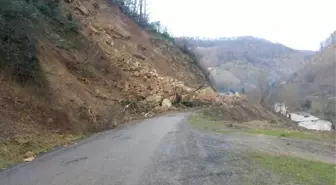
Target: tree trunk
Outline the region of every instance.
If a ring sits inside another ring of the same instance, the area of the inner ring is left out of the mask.
[[[134,2],[133,13],[136,13],[137,11],[137,0],[134,0]]]
[[[147,2],[148,1],[144,0],[144,16],[147,16]]]
[[[144,20],[143,19],[143,0],[139,0],[139,4],[140,14],[140,21]]]

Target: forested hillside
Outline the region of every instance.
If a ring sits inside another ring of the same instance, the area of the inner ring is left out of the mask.
[[[321,50],[314,55],[311,60],[306,63],[302,69],[297,71],[272,90],[271,95],[269,99],[273,101],[284,101],[288,103],[293,110],[306,110],[319,117],[335,122],[336,114],[335,105],[336,77],[336,32],[333,32],[325,41],[321,42]]]
[[[201,40],[193,38],[179,38],[176,40],[177,44],[184,48],[187,47],[195,53],[199,59],[199,64],[202,68],[207,70],[218,89],[225,91],[231,88],[234,89],[239,90],[243,87],[247,89],[255,88],[261,73],[263,73],[262,76],[267,76],[269,83],[275,82],[277,80],[293,73],[305,65],[305,61],[314,53],[311,51],[303,51],[295,50],[278,43],[273,43],[264,39],[247,36],[243,37],[229,38],[222,38],[210,40]]]

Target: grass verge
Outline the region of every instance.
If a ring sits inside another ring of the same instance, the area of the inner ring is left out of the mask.
[[[276,173],[289,180],[299,184],[312,185],[318,185],[322,184],[327,185],[332,185],[336,184],[336,180],[335,165],[314,161],[305,160],[300,158],[287,156],[274,156],[266,154],[256,153],[249,154],[249,159],[253,162],[266,168],[271,170]]]
[[[197,116],[192,116],[190,117],[189,118],[189,123],[193,126],[198,129],[212,131],[220,133],[228,133],[232,131],[230,130],[228,130],[226,126],[225,126],[223,122],[212,120],[203,117]]]
[[[189,123],[195,127],[202,130],[212,131],[220,133],[237,133],[260,134],[267,135],[269,136],[284,137],[315,140],[320,141],[333,141],[336,136],[336,132],[312,131],[300,131],[283,128],[257,128],[259,129],[251,128],[247,128],[249,127],[243,128],[250,122],[242,123],[240,124],[242,128],[238,128],[233,124],[228,123],[230,122],[220,121],[216,121],[206,117],[199,115],[194,115],[189,118]]]
[[[14,164],[18,162],[22,161],[26,158],[28,153],[36,155],[43,152],[47,152],[53,149],[54,147],[63,145],[68,144],[75,140],[82,138],[84,136],[78,135],[71,135],[49,134],[42,136],[37,136],[33,138],[26,138],[22,137],[14,139],[10,141],[0,141],[0,169],[5,169]]]
[[[268,130],[259,129],[257,130],[248,130],[247,133],[252,134],[260,134],[272,136],[283,137],[297,138],[306,139],[318,140],[322,140],[321,134],[308,132],[300,131],[293,131],[284,129],[280,129]]]

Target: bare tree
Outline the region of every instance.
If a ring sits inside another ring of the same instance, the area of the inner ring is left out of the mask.
[[[143,11],[143,0],[139,0],[139,9],[140,13],[139,11],[140,16],[140,20],[143,20],[143,14],[144,16]]]
[[[147,0],[144,0],[144,15],[147,16]]]
[[[133,5],[133,12],[136,13],[137,11],[137,5],[138,7],[137,2],[137,0],[134,0]]]
[[[260,104],[264,104],[265,102],[265,100],[268,96],[270,92],[271,88],[268,82],[268,72],[263,72],[261,71],[259,76],[258,79],[258,87],[260,94]]]

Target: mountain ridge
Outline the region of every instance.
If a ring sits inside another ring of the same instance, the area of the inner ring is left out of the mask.
[[[217,40],[198,40],[194,38],[177,38],[177,43],[181,46],[185,47],[185,45],[192,50],[199,59],[198,63],[204,70],[208,70],[211,79],[216,85],[218,89],[222,89],[224,91],[231,88],[239,90],[243,87],[249,89],[254,87],[258,83],[257,81],[258,73],[268,71],[269,81],[274,81],[285,76],[293,73],[302,67],[305,61],[309,60],[314,52],[312,51],[300,50],[295,50],[282,44],[276,43],[260,38],[256,38],[252,36],[241,36],[243,37],[225,38],[220,38]]]

